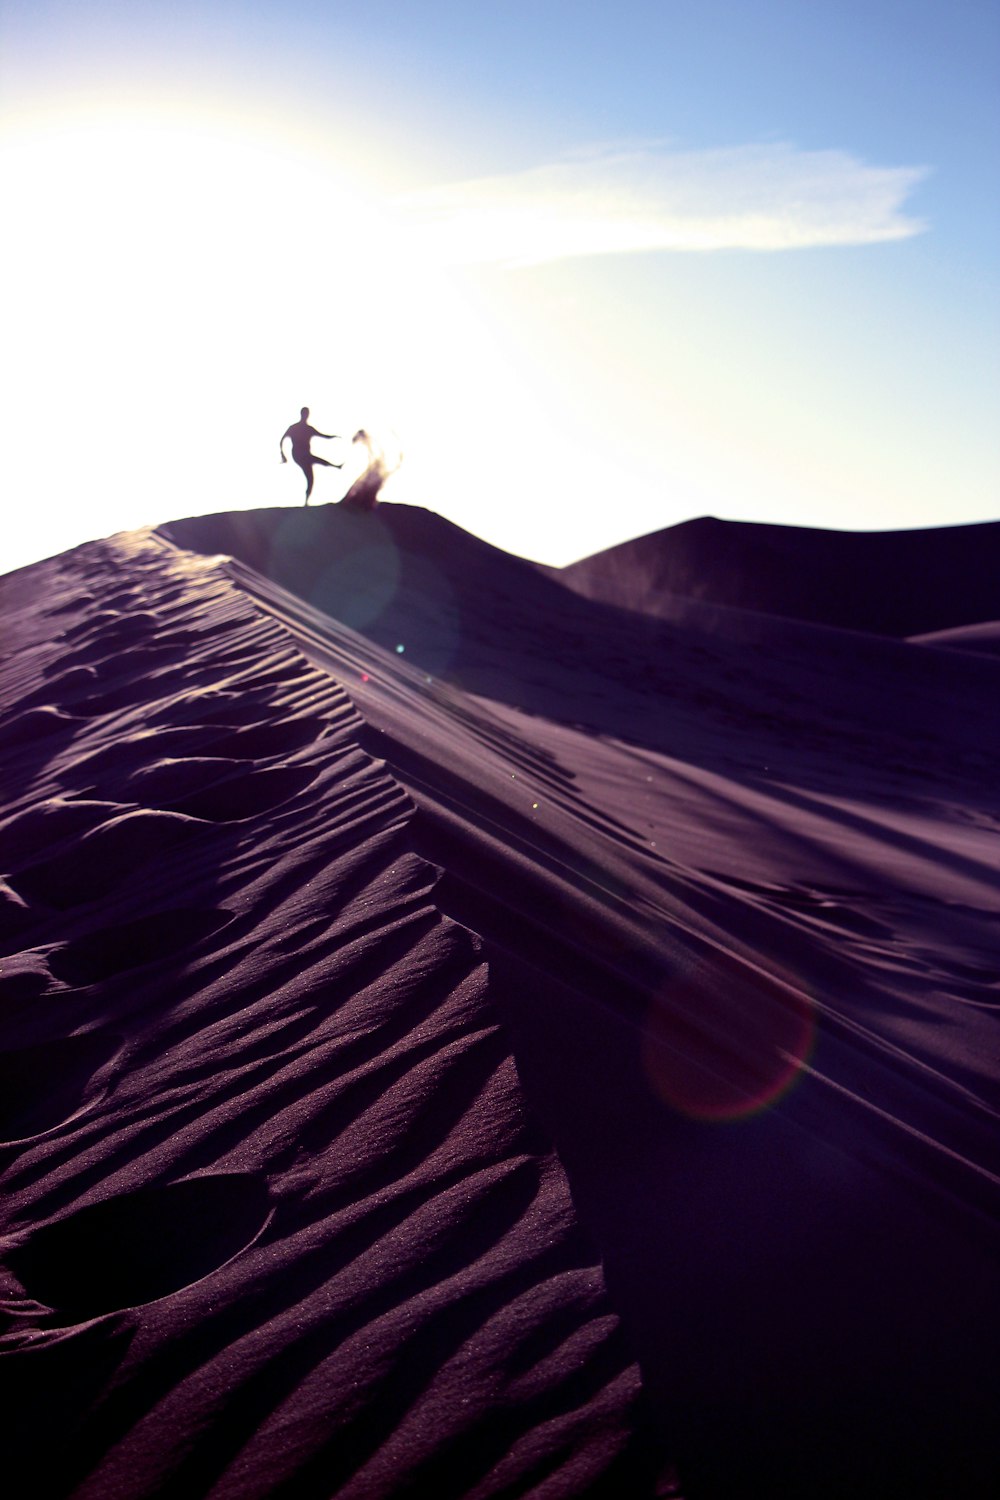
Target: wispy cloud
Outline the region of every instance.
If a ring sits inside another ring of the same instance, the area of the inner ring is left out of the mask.
[[[438,255],[453,263],[535,264],[575,256],[653,251],[702,252],[731,249],[763,251],[868,244],[905,238],[921,232],[926,226],[903,211],[906,198],[927,173],[923,167],[876,167],[838,150],[804,151],[786,143],[693,151],[646,148],[587,154],[515,173],[459,182],[409,195],[398,206]]]

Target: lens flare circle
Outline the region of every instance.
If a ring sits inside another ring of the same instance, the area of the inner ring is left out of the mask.
[[[642,1034],[642,1065],[648,1083],[663,1102],[686,1117],[703,1122],[733,1122],[759,1115],[782,1099],[802,1075],[816,1046],[817,1012],[814,999],[789,977],[769,974],[730,955],[720,953],[672,979],[651,1002]]]

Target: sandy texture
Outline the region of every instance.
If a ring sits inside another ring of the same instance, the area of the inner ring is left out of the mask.
[[[930,614],[898,606],[893,632],[848,615],[836,624],[783,617],[747,554],[737,602],[649,592],[669,534],[631,544],[635,587],[614,548],[607,585],[563,578],[489,548],[428,512],[385,505],[369,516],[329,508],[207,516],[85,548],[0,581],[5,630],[0,1000],[6,1324],[0,1362],[21,1448],[53,1492],[97,1496],[789,1496],[984,1496],[994,1493],[997,1311],[1000,663],[985,648],[991,615],[968,616],[969,589],[943,569]],[[972,648],[892,638],[969,628]],[[904,546],[896,559],[897,594],[921,598]]]
[[[38,1493],[195,1496],[653,1493],[650,1462],[634,1428],[638,1373],[609,1306],[592,1244],[579,1232],[563,1172],[525,1103],[477,937],[442,914],[435,895],[438,872],[416,848],[413,805],[400,784],[361,744],[365,726],[346,693],[215,568],[142,539],[84,549],[7,582],[8,678],[4,749],[8,814],[0,828],[4,886],[3,1035],[5,1409]]]

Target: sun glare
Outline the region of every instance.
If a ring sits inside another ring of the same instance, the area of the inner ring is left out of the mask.
[[[434,464],[421,449],[426,431],[461,432],[467,411],[506,397],[513,384],[481,315],[444,271],[422,254],[374,192],[366,191],[357,152],[333,139],[318,149],[247,124],[132,106],[125,110],[76,110],[5,130],[0,141],[0,191],[17,212],[4,252],[3,307],[9,388],[2,393],[10,434],[4,458],[6,492],[19,497],[24,558],[12,536],[5,567],[37,555],[40,526],[56,550],[84,538],[185,513],[298,500],[297,470],[279,465],[277,438],[305,403],[323,431],[391,430],[427,477]],[[348,440],[336,456],[355,463]]]

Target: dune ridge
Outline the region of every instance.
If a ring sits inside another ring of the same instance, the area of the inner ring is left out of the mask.
[[[995,664],[859,634],[704,605],[668,622],[529,589],[514,608],[503,571],[474,570],[483,551],[437,521],[385,509],[367,532],[368,546],[398,548],[396,592],[367,632],[390,649],[378,672],[348,661],[374,742],[420,807],[425,850],[447,870],[441,893],[453,912],[485,937],[529,1094],[551,1128],[579,1205],[603,1252],[610,1285],[692,1494],[923,1494],[959,1481],[969,1494],[989,1493],[987,1328],[994,1328],[988,1266],[996,1225],[996,999],[1000,968],[995,921],[997,682]],[[309,658],[340,672],[349,634],[306,602],[318,574],[279,564],[299,588],[294,597],[231,563],[243,586],[290,626]],[[444,682],[425,669],[441,660],[442,623],[422,585],[431,555],[458,622]],[[335,540],[350,558],[355,592],[363,592],[365,557],[333,512],[312,521],[318,556]]]

